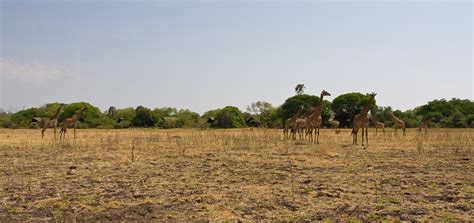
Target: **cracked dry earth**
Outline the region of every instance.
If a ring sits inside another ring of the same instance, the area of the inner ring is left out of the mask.
[[[52,131],[46,131],[47,139],[41,140],[40,130],[12,130],[0,129],[0,221],[28,221],[77,220],[94,221],[139,220],[217,220],[221,221],[278,220],[300,221],[311,220],[355,220],[370,221],[391,220],[414,221],[424,220],[461,221],[472,221],[474,214],[474,168],[473,161],[474,129],[430,129],[427,136],[419,135],[415,129],[409,129],[406,137],[394,137],[389,130],[386,136],[376,136],[371,128],[369,133],[370,147],[353,146],[349,130],[342,130],[339,135],[333,130],[321,130],[321,145],[313,145],[304,141],[286,142],[282,140],[282,131],[265,129],[215,130],[162,130],[142,129],[120,130],[78,130],[78,140],[53,141]]]

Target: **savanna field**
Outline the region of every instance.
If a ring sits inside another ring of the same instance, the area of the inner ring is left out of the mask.
[[[66,141],[54,140],[51,129],[47,131],[46,137],[42,141],[40,130],[20,129],[0,129],[0,221],[87,220],[91,221],[138,220],[216,220],[220,221],[279,220],[340,220],[344,221],[357,220],[368,221],[391,220],[416,221],[422,220],[469,221],[474,220],[474,166],[473,161],[474,129],[428,129],[428,135],[421,134],[415,129],[408,129],[405,137],[400,133],[395,138],[391,129],[387,129],[385,138],[381,132],[375,137],[375,129],[369,129],[369,147],[352,145],[351,129],[343,129],[338,135],[334,129],[322,129],[319,146],[302,141],[284,141],[282,130],[276,129],[199,130],[195,129],[166,130],[150,129],[104,130],[78,130],[75,141],[70,130]]]

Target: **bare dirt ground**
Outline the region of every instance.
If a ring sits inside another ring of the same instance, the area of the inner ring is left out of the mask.
[[[53,140],[52,129],[46,132],[46,139],[42,140],[40,130],[14,130],[0,129],[0,221],[19,221],[84,220],[88,221],[143,220],[216,220],[220,221],[279,220],[299,221],[312,220],[373,221],[388,220],[416,221],[420,220],[469,221],[474,220],[474,166],[473,161],[474,129],[430,129],[426,137],[413,129],[409,129],[407,136],[393,136],[391,130],[387,130],[387,136],[375,135],[371,128],[369,147],[353,146],[349,130],[342,130],[339,135],[333,130],[321,130],[321,145],[313,145],[303,141],[289,142],[282,141],[282,130],[250,129],[228,130],[159,130],[143,129],[121,130],[78,130],[78,139],[73,140],[71,130],[66,141]]]

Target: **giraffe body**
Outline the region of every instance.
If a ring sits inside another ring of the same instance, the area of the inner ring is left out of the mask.
[[[62,104],[60,104],[60,105],[56,112],[52,117],[48,118],[45,119],[43,123],[43,127],[41,132],[42,134],[42,139],[44,138],[44,134],[47,128],[53,128],[54,130],[54,139],[56,139],[56,129],[58,125],[58,118],[61,112],[64,105]]]
[[[359,114],[354,117],[353,124],[353,128],[351,133],[353,137],[353,144],[357,146],[357,137],[359,129],[363,130],[362,131],[362,147],[364,144],[364,137],[365,135],[367,147],[368,145],[368,121],[369,123],[368,114],[369,110],[373,103],[376,93],[371,93],[370,98],[368,103]]]
[[[67,128],[74,128],[74,139],[76,139],[76,130],[79,119],[86,110],[87,112],[87,107],[83,107],[79,112],[74,113],[71,117],[67,118],[63,121],[61,130],[60,131],[60,139],[65,139],[67,131]]]
[[[376,120],[371,116],[370,115],[370,119],[373,123],[376,129],[376,136],[378,133],[378,129],[382,129],[384,137],[385,135],[385,127],[384,123],[379,122]]]
[[[309,141],[314,143],[314,138],[316,137],[316,143],[319,144],[319,135],[320,129],[322,125],[322,120],[321,115],[324,104],[323,101],[324,96],[331,96],[331,95],[328,91],[323,90],[320,95],[320,102],[319,104],[312,112],[307,118],[307,125],[306,136],[307,138],[309,134]],[[314,130],[314,135],[315,137],[313,137],[313,132]]]
[[[291,129],[291,137],[293,140],[296,139],[297,123],[296,119],[297,120],[303,111],[304,107],[305,106],[300,106],[300,107],[296,114],[295,114],[290,118],[289,118],[285,121],[284,132],[284,138],[286,141],[289,137],[288,131]]]
[[[406,134],[406,129],[405,122],[402,120],[398,118],[391,112],[390,111],[390,115],[394,123],[394,127],[393,125],[394,131],[394,135],[397,136],[398,134],[398,129],[402,129],[403,133],[403,136],[407,135]]]

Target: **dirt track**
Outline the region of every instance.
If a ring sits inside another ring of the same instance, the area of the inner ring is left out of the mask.
[[[431,130],[427,136],[418,135],[417,130],[409,129],[406,137],[392,137],[389,130],[386,137],[370,135],[369,147],[353,146],[349,129],[335,135],[335,130],[322,130],[320,146],[299,142],[283,142],[280,130],[78,130],[78,139],[61,142],[52,140],[52,130],[47,132],[48,139],[42,140],[39,130],[0,130],[0,221],[17,220],[123,220],[142,219],[207,220],[380,220],[384,219],[415,220],[474,220],[474,166],[473,161],[474,129]]]

